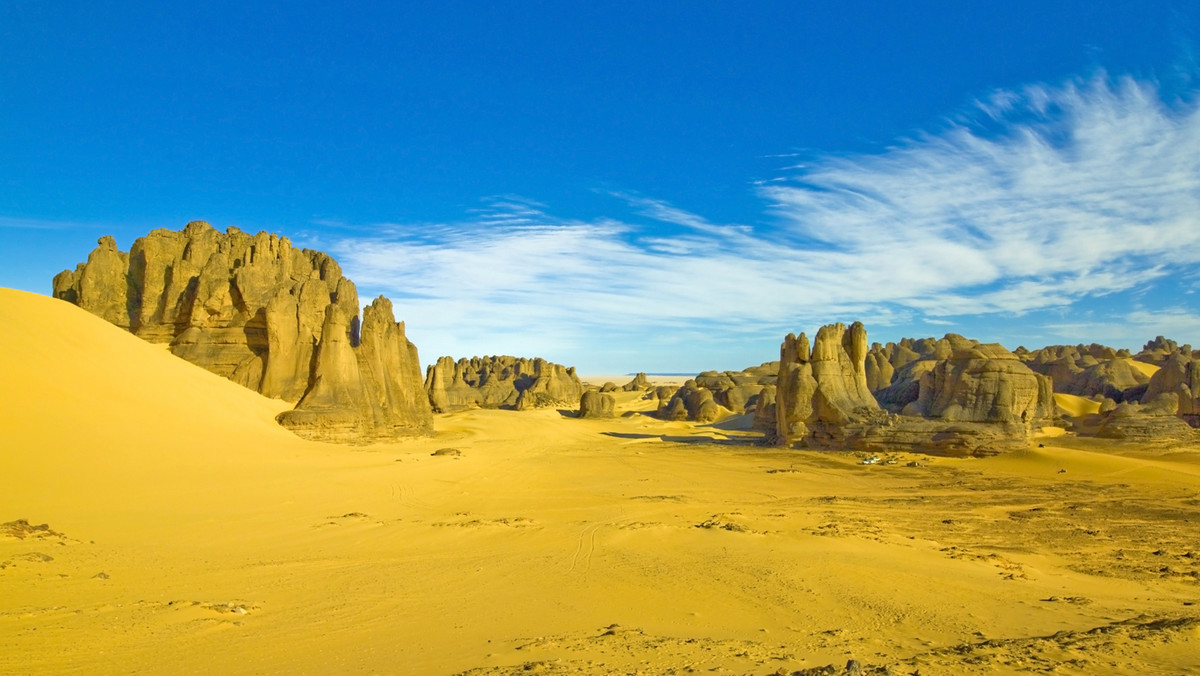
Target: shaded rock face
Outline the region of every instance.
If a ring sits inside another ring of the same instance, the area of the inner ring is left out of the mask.
[[[331,411],[317,393],[335,389],[348,395],[346,406],[355,407],[353,426],[340,422],[322,433],[313,415],[292,429],[303,436],[343,441],[385,438],[401,432],[423,433],[430,430],[431,415],[421,389],[416,349],[404,336],[403,324],[395,324],[390,303],[377,301],[365,316],[373,316],[371,332],[360,331],[357,290],[333,258],[321,252],[294,248],[288,239],[262,232],[252,236],[232,227],[222,234],[203,221],[193,221],[181,231],[158,229],[135,241],[128,253],[120,252],[111,236],[102,238],[86,262],[53,278],[53,296],[76,304],[149,341],[167,344],[174,354],[265,395],[298,404],[302,409]],[[359,368],[377,369],[366,379]],[[386,377],[375,372],[384,366],[391,370]]]
[[[821,326],[811,347],[804,332],[798,337],[790,333],[782,343],[776,393],[776,438],[779,443],[788,444],[806,437],[818,426],[837,426],[863,421],[879,407],[867,384],[865,362],[868,350],[866,331],[861,323],[856,322],[848,328],[842,324]]]
[[[581,395],[577,417],[582,418],[606,418],[613,417],[615,409],[615,398],[609,394],[593,390],[588,390]]]
[[[474,407],[523,409],[563,405],[575,405],[586,390],[573,367],[567,367],[538,358],[530,359],[507,356],[485,356],[456,360],[445,355],[427,368],[425,382],[425,391],[434,411],[449,412]]]

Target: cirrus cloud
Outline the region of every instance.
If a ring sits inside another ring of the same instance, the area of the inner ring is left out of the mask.
[[[495,353],[538,354],[590,370],[728,368],[771,359],[781,334],[831,321],[861,319],[874,326],[913,331],[950,320],[967,333],[975,316],[1018,317],[1139,290],[1143,306],[1162,280],[1195,272],[1200,259],[1200,114],[1193,102],[1165,102],[1152,82],[1099,75],[1090,79],[995,93],[948,122],[945,129],[901,141],[883,153],[820,157],[752,188],[762,199],[762,216],[753,224],[718,224],[669,202],[628,192],[612,193],[615,216],[584,221],[552,215],[545,205],[512,196],[498,197],[457,224],[390,224],[333,242],[332,250],[361,288],[391,295],[425,357]],[[1177,298],[1163,299],[1175,317],[1190,312]]]

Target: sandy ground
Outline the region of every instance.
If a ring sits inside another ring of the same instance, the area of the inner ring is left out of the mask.
[[[567,674],[772,674],[859,660],[868,673],[961,673],[1182,674],[1200,671],[1200,453],[1195,449],[1130,448],[1050,434],[1028,451],[982,461],[904,456],[865,466],[856,454],[786,451],[754,445],[755,436],[729,427],[662,422],[641,414],[652,405],[631,392],[618,394],[621,418],[579,421],[556,411],[473,411],[436,417],[437,436],[388,445],[346,447],[301,441],[272,423],[282,406],[212,375],[58,300],[0,289],[0,660],[0,674],[224,673]]]

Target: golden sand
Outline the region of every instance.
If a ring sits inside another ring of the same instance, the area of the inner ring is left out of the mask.
[[[617,393],[619,418],[577,421],[551,409],[526,412],[478,410],[436,417],[437,436],[386,445],[348,447],[302,441],[274,424],[272,416],[285,408],[151,346],[69,304],[26,293],[0,290],[0,524],[0,668],[0,673],[333,674],[669,673],[768,674],[857,659],[867,666],[888,664],[905,674],[1009,673],[1057,667],[1056,673],[1195,673],[1200,656],[1200,457],[1194,448],[1170,453],[1046,435],[1040,448],[986,460],[932,458],[911,454],[864,466],[858,454],[787,451],[753,445],[756,434],[714,425],[659,421],[640,413],[654,406],[636,393]]]

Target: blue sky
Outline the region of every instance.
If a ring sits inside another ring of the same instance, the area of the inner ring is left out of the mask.
[[[268,230],[335,255],[366,298],[382,293],[392,298],[424,360],[496,353],[541,356],[592,372],[731,370],[776,358],[782,335],[834,321],[865,321],[872,341],[954,332],[1011,347],[1094,341],[1134,348],[1160,333],[1200,346],[1200,64],[1200,9],[1192,2],[664,2],[622,3],[533,2],[281,3],[52,3],[11,0],[0,5],[0,285],[48,293],[51,276],[85,258],[99,236],[113,233],[123,249],[153,227],[179,228],[194,218],[249,231]]]

